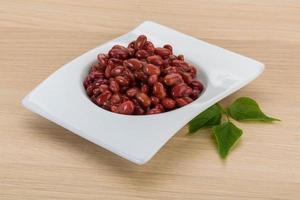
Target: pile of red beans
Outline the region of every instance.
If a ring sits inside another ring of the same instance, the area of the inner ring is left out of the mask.
[[[131,42],[127,47],[116,45],[106,54],[99,54],[97,58],[98,62],[92,66],[83,84],[87,94],[93,102],[102,108],[116,113],[130,115],[139,115],[160,113],[172,110],[186,105],[198,98],[204,86],[199,81],[195,79],[196,75],[196,68],[192,65],[186,62],[183,55],[173,56],[173,49],[171,45],[167,44],[162,47],[155,47],[152,42],[148,41],[146,35],[140,35],[136,40]]]

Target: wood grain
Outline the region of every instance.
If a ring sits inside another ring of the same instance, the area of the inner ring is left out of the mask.
[[[255,1],[222,0],[206,1],[128,1],[30,0],[14,0],[8,1],[0,0],[0,173],[0,199],[10,200],[21,199],[128,199],[132,200],[149,199],[179,200],[186,199],[279,199],[300,199],[300,35],[300,1],[273,1],[269,0]],[[202,131],[191,137],[186,136],[187,127],[179,131],[150,162],[142,166],[138,166],[118,157],[111,153],[24,109],[20,104],[21,99],[34,87],[62,65],[84,52],[133,28],[144,20],[152,20],[204,40],[259,60],[266,64],[266,69],[262,76],[244,88],[222,101],[225,106],[238,96],[250,96],[258,100],[266,112],[282,119],[282,123],[270,124],[237,124],[244,129],[243,138],[226,161],[222,161],[217,154],[215,144],[209,131]]]

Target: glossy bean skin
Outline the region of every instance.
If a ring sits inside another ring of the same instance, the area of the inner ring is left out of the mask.
[[[145,107],[146,107],[150,106],[151,102],[151,100],[147,94],[140,92],[136,95],[136,99]]]
[[[162,57],[166,57],[170,55],[171,54],[170,50],[165,48],[158,47],[156,48],[155,48],[154,52],[157,56],[158,55]]]
[[[97,56],[97,62],[92,64],[87,75],[82,82],[87,95],[93,103],[104,109],[115,113],[129,115],[137,115],[156,114],[170,111],[189,104],[198,98],[201,94],[203,90],[203,85],[199,80],[195,79],[197,72],[196,67],[185,60],[183,55],[173,55],[173,48],[170,44],[166,44],[162,47],[155,47],[153,43],[147,39],[146,35],[139,35],[137,39],[129,43],[127,47],[116,44],[106,53],[99,53]]]
[[[152,75],[157,75],[157,77],[160,73],[160,69],[159,67],[152,64],[146,64],[144,68],[144,71],[146,74],[151,76]]]
[[[158,82],[156,82],[153,86],[153,93],[157,98],[162,99],[165,97],[166,97],[166,92],[164,87],[162,83]]]
[[[172,73],[167,75],[164,77],[164,83],[169,86],[177,85],[178,84],[183,82],[182,76],[180,74],[176,73]]]
[[[134,111],[134,107],[135,107],[132,101],[129,100],[124,102],[118,106],[118,113],[128,115],[132,114]]]
[[[162,104],[165,108],[170,110],[171,109],[175,108],[176,104],[176,101],[171,98],[165,98],[162,100]]]
[[[152,64],[159,66],[163,64],[163,59],[161,57],[157,55],[155,55],[147,57],[147,61]]]

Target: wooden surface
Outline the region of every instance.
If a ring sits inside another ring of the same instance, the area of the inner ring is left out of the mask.
[[[273,1],[269,0],[257,1],[155,1],[126,1],[29,0],[9,1],[1,0],[0,5],[0,186],[0,199],[68,199],[72,200],[83,199],[170,199],[174,200],[191,199],[283,199],[300,199],[300,1]],[[266,112],[282,119],[281,123],[271,124],[237,124],[245,131],[242,139],[226,161],[222,161],[217,154],[215,144],[209,131],[202,131],[191,137],[186,136],[187,128],[184,128],[164,146],[162,150],[146,165],[137,166],[85,140],[23,108],[20,103],[22,98],[39,83],[62,65],[86,51],[133,28],[144,20],[152,20],[204,40],[256,59],[266,64],[266,70],[259,78],[244,88],[222,101],[226,105],[239,96],[251,96],[259,102]]]

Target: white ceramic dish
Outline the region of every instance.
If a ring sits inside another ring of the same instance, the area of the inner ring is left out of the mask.
[[[174,134],[195,116],[213,104],[244,86],[261,74],[264,68],[262,63],[213,45],[207,43],[153,22],[146,21],[133,30],[120,37],[95,48],[80,56],[63,66],[50,76],[25,97],[22,102],[25,107],[34,112],[54,122],[78,135],[123,157],[137,164],[143,164],[150,160],[153,156]],[[113,45],[118,44],[126,45],[140,34],[144,34],[157,46],[161,46],[168,43],[173,45],[175,54],[184,54],[186,59],[198,67],[198,78],[205,84],[205,90],[197,100],[186,106],[179,109],[161,114],[142,116],[130,116],[115,114],[102,109],[98,107],[87,98],[82,83],[91,63],[95,62],[97,54],[101,52],[107,52]]]

